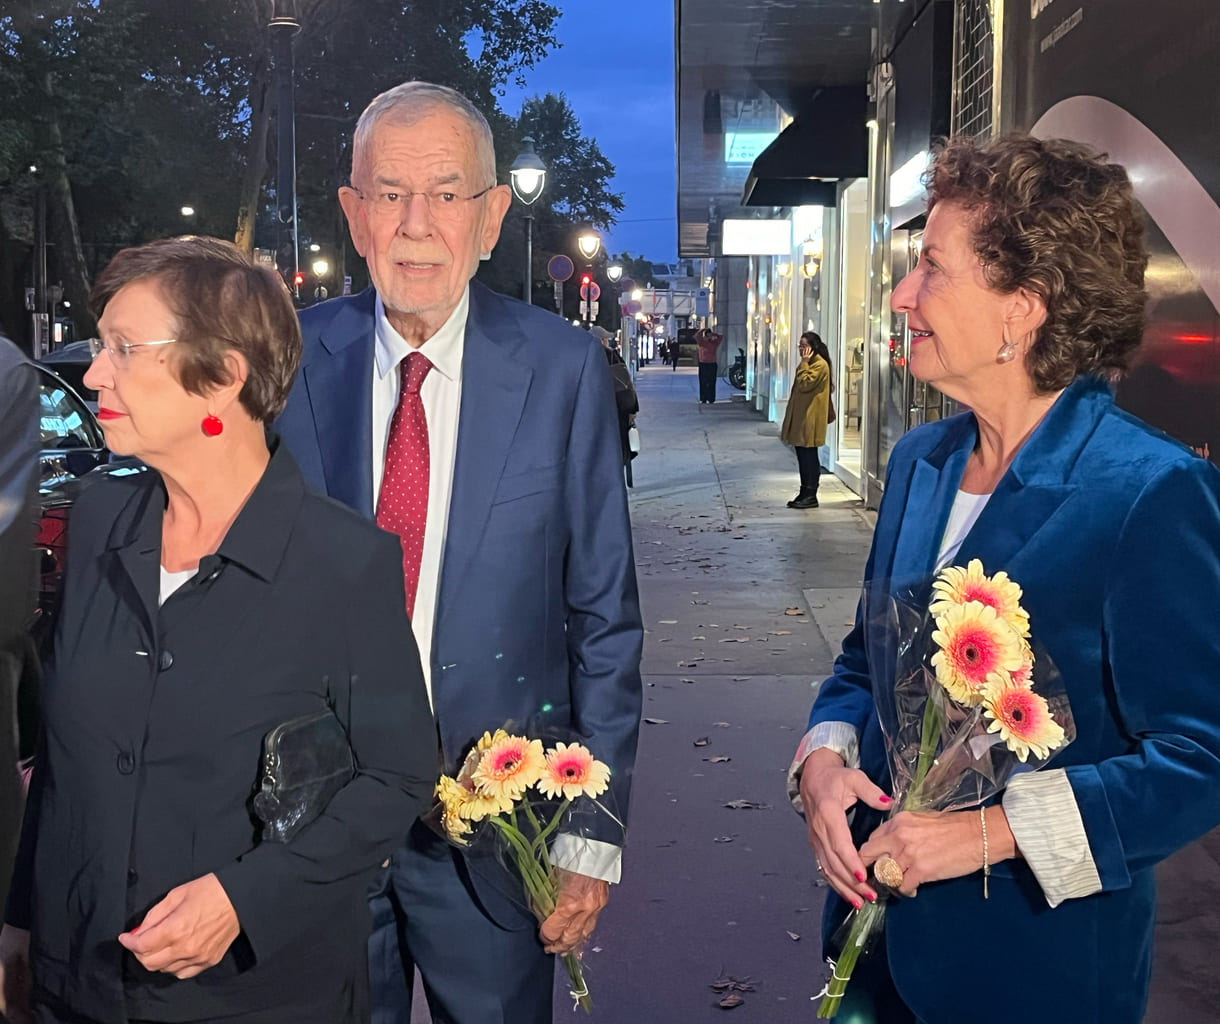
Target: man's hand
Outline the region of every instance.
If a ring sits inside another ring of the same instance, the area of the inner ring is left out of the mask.
[[[240,932],[240,923],[227,895],[215,874],[210,873],[170,891],[164,899],[151,908],[139,926],[131,931],[118,936],[119,942],[132,953],[147,970],[168,973],[180,979],[189,979],[218,963]]]
[[[0,1014],[12,1024],[33,1024],[31,1005],[31,981],[29,969],[29,931],[5,924],[0,932]]]
[[[610,883],[555,867],[555,875],[560,880],[556,909],[540,926],[539,935],[546,952],[560,955],[577,952],[594,930],[598,916],[608,901]]]

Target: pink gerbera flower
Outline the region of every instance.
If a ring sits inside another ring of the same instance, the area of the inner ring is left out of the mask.
[[[1051,751],[1063,745],[1065,738],[1064,730],[1053,718],[1045,699],[1026,687],[1006,680],[995,680],[986,687],[984,697],[984,715],[991,720],[988,732],[998,732],[1008,747],[1024,763],[1031,752],[1039,759],[1046,759]]]
[[[546,765],[541,741],[505,734],[502,738],[494,738],[482,755],[478,765],[473,772],[473,781],[477,790],[483,795],[516,800],[541,777]]]
[[[1007,678],[1024,664],[1020,637],[997,615],[992,607],[973,601],[963,605],[949,605],[936,620],[937,629],[931,635],[938,649],[930,661],[938,679],[955,702],[975,707],[982,702],[984,686],[995,676]]]
[[[1001,571],[988,578],[979,559],[972,559],[965,569],[955,566],[944,568],[933,583],[933,603],[930,610],[933,617],[939,617],[953,605],[963,605],[975,601],[992,608],[1021,637],[1029,637],[1029,615],[1021,605],[1022,588]]]
[[[594,759],[590,751],[582,745],[558,743],[555,748],[546,754],[546,766],[537,784],[539,790],[550,799],[556,799],[561,796],[570,800],[582,795],[592,798],[598,797],[608,788],[610,769],[605,763]]]

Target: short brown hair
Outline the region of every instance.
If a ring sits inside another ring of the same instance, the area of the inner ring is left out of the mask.
[[[940,146],[925,179],[929,195],[929,211],[940,201],[958,202],[973,214],[972,239],[990,287],[1007,295],[1022,287],[1041,297],[1048,314],[1026,357],[1026,367],[1040,392],[1060,390],[1080,374],[1102,375],[1125,368],[1142,339],[1147,295],[1143,286],[1147,255],[1143,245],[1143,223],[1126,170],[1078,142],[1010,134],[979,144],[964,138],[951,138]]]
[[[275,271],[254,265],[236,245],[216,238],[183,236],[163,239],[119,251],[101,274],[89,294],[90,311],[99,319],[109,301],[124,286],[142,278],[156,281],[177,321],[173,365],[182,386],[190,393],[205,394],[209,387],[231,383],[223,361],[226,351],[240,352],[250,368],[238,400],[252,417],[269,425],[284,408],[300,359],[302,342],[298,320],[286,288]]]

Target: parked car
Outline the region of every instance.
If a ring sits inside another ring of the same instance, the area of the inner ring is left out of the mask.
[[[97,408],[97,392],[85,386],[83,379],[91,364],[92,358],[88,341],[74,341],[45,355],[39,362],[49,367],[85,400],[90,409],[96,414]]]
[[[143,470],[142,464],[133,459],[112,459],[96,417],[84,400],[61,376],[41,364],[38,368],[40,407],[40,439],[39,518],[36,546],[40,577],[37,610],[32,629],[36,644],[42,652],[49,640],[59,600],[68,536],[68,527],[71,508],[83,490],[106,476],[125,475]]]

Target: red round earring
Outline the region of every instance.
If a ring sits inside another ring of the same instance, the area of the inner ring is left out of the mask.
[[[222,420],[214,415],[209,414],[202,421],[201,427],[203,432],[206,436],[213,437],[220,435],[224,429]]]

